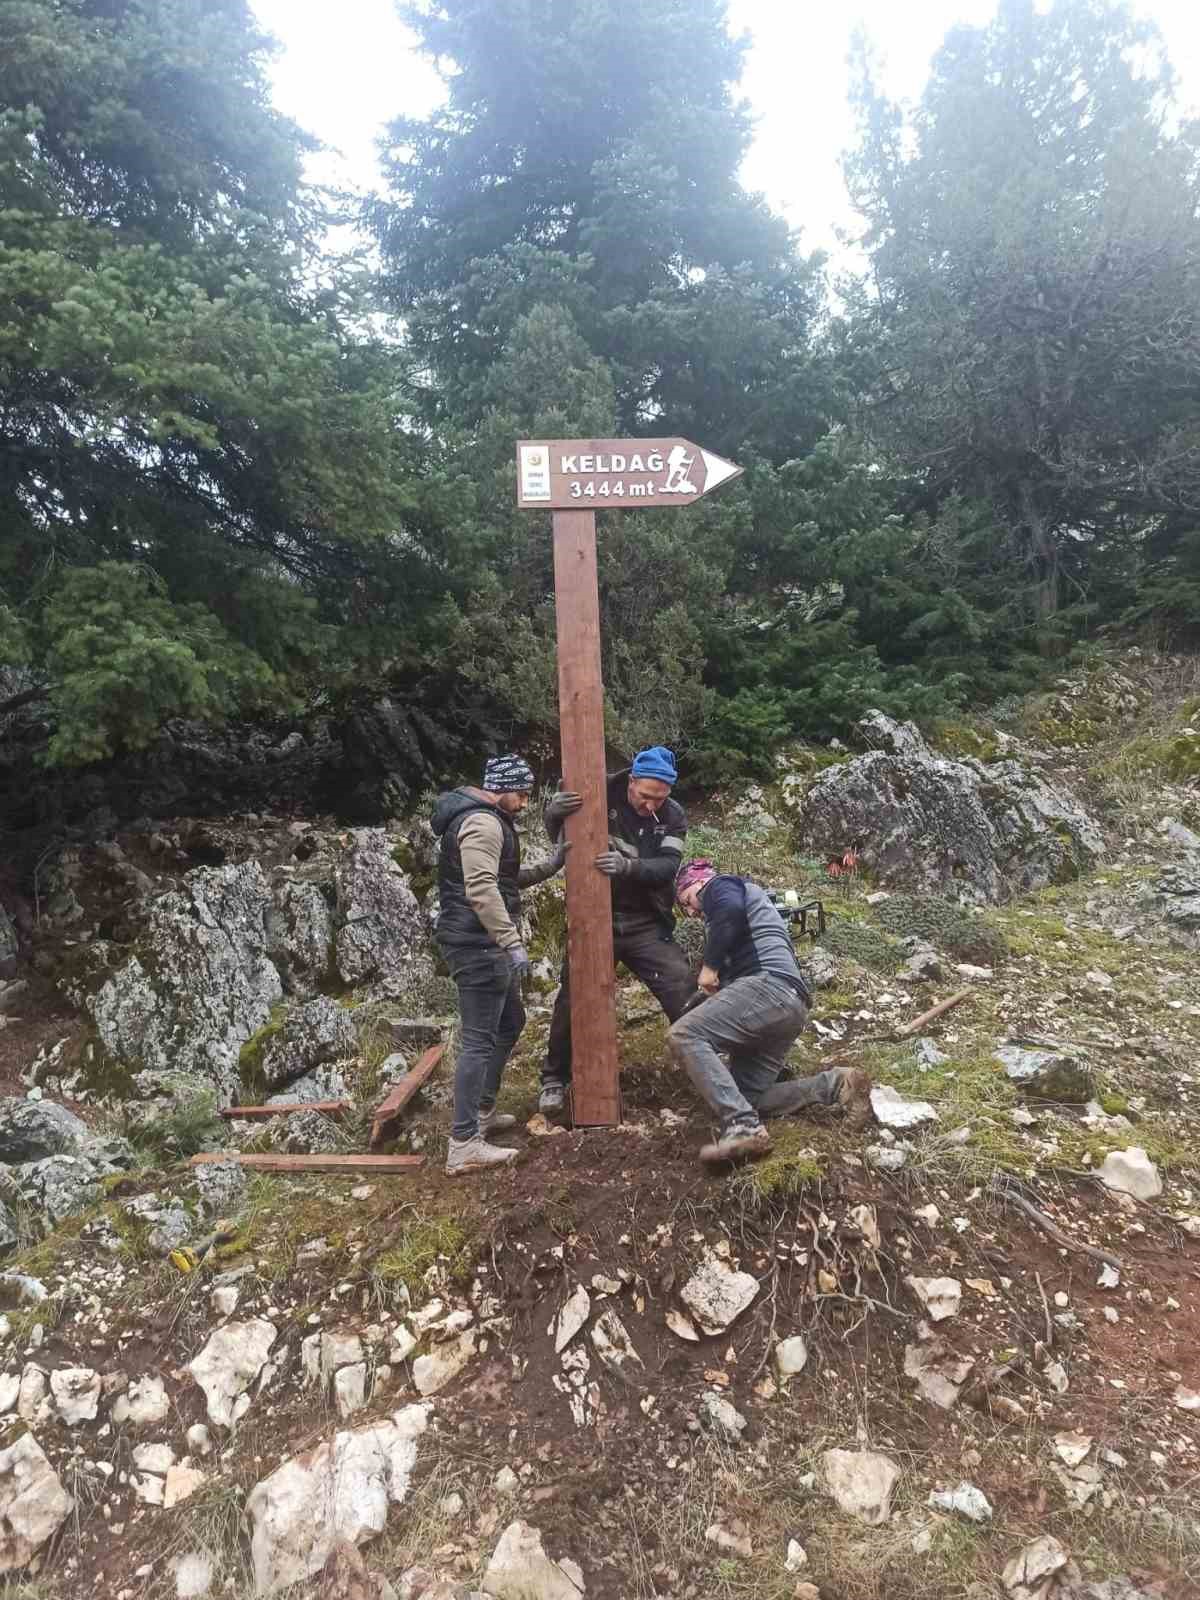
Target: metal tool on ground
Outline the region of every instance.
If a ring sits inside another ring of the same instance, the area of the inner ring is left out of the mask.
[[[681,438],[637,440],[524,440],[517,443],[517,502],[520,509],[552,511],[563,786],[584,795],[584,806],[566,823],[566,835],[574,847],[566,865],[568,952],[571,973],[572,1113],[576,1126],[615,1126],[620,1120],[610,884],[592,865],[608,844],[595,507],[637,509],[688,505],[721,484],[740,476],[741,468]]]
[[[231,1242],[237,1235],[237,1223],[229,1219],[220,1219],[213,1231],[202,1239],[191,1244],[178,1247],[169,1253],[169,1261],[181,1273],[188,1274],[202,1265],[210,1254],[219,1244]]]

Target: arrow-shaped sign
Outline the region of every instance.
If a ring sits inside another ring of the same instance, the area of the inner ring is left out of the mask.
[[[517,446],[518,506],[527,509],[596,509],[604,507],[629,509],[690,504],[721,484],[741,475],[741,468],[683,438],[656,439],[520,441]]]

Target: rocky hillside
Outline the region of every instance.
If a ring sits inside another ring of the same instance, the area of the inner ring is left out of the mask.
[[[382,1176],[246,1171],[236,1155],[366,1151],[373,1108],[433,1040],[453,1041],[453,996],[430,947],[432,841],[422,821],[361,831],[269,814],[138,824],[47,855],[27,914],[0,923],[0,1247],[0,1591],[7,1600],[172,1600],[186,1596],[546,1600],[916,1600],[1139,1600],[1200,1595],[1200,1077],[1200,680],[1195,663],[1141,659],[1064,681],[1053,695],[974,724],[917,730],[868,718],[860,748],[792,751],[771,788],[693,807],[693,844],[728,866],[826,903],[827,931],[805,952],[818,997],[794,1070],[864,1065],[876,1080],[874,1127],[855,1135],[833,1119],[777,1123],[766,1161],[716,1177],[695,1162],[708,1125],[665,1057],[662,1021],[643,989],[620,988],[625,1124],[615,1131],[562,1132],[532,1114],[564,921],[556,884],[530,898],[531,1017],[501,1103],[519,1114],[517,1163],[483,1180],[443,1176],[449,1054],[382,1149],[426,1156],[425,1165]],[[235,1115],[240,1104],[295,1107],[260,1124]],[[950,996],[963,996],[924,1027],[910,1024]]]

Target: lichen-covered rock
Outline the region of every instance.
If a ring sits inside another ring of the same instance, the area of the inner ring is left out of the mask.
[[[197,1168],[193,1174],[193,1180],[201,1208],[210,1217],[234,1218],[238,1215],[245,1203],[248,1185],[246,1171],[235,1159],[210,1162]]]
[[[274,1151],[289,1154],[315,1154],[334,1153],[345,1148],[336,1125],[331,1119],[317,1111],[298,1109],[294,1114],[274,1120],[270,1133],[270,1143]]]
[[[1095,1095],[1096,1085],[1090,1069],[1067,1048],[1038,1040],[1010,1039],[996,1049],[996,1057],[1004,1067],[1007,1077],[1021,1089],[1035,1098],[1070,1104],[1084,1104]]]
[[[17,1247],[20,1241],[16,1218],[7,1205],[0,1201],[0,1255],[6,1254]]]
[[[239,1083],[238,1059],[241,1046],[267,1021],[283,990],[279,974],[268,954],[267,918],[272,902],[263,872],[256,861],[216,868],[198,868],[188,875],[181,890],[162,896],[151,908],[143,958],[134,955],[92,998],[91,1007],[102,1045],[114,1059],[132,1068],[202,1074],[216,1085],[221,1102],[228,1105]]]
[[[293,1104],[302,1105],[307,1102],[345,1099],[348,1095],[348,1083],[345,1075],[335,1063],[304,1074],[287,1085],[282,1089],[265,1097],[267,1104]]]
[[[1148,905],[1162,919],[1166,933],[1172,943],[1188,948],[1200,948],[1200,867],[1184,865],[1169,869],[1161,874],[1147,896]]]
[[[318,997],[290,1011],[280,1029],[270,1037],[261,1053],[261,1067],[263,1076],[270,1087],[277,1088],[319,1067],[355,1056],[359,1047],[351,1013],[327,997]]]
[[[335,930],[334,913],[328,897],[316,883],[288,880],[276,885],[268,918],[269,947],[287,993],[307,998],[315,993],[321,980],[332,971]]]
[[[48,1100],[31,1100],[18,1096],[0,1098],[0,1163],[34,1162],[55,1155],[74,1152],[88,1136],[87,1125],[65,1107]]]
[[[399,994],[420,983],[433,970],[420,908],[404,873],[393,858],[390,837],[381,829],[357,829],[353,844],[336,870],[338,912],[342,924],[336,938],[337,968],[342,980],[353,985],[385,981]]]
[[[1098,827],[1073,797],[1015,761],[948,760],[932,754],[914,725],[894,723],[880,713],[871,713],[861,726],[865,738],[877,747],[820,775],[809,788],[801,811],[801,827],[808,850],[835,858],[854,848],[880,885],[913,888],[979,904],[1002,902],[1018,891],[1035,889],[1073,878],[1103,852],[1103,839]]]
[[[117,1164],[84,1154],[68,1155],[63,1154],[16,1166],[10,1169],[16,1185],[16,1193],[24,1205],[54,1224],[91,1206],[102,1198],[104,1178],[132,1164],[132,1160]]]

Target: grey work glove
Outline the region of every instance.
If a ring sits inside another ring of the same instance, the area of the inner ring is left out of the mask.
[[[595,860],[595,865],[602,874],[609,877],[617,877],[625,875],[631,871],[634,864],[632,859],[615,850],[609,850],[597,856]]]
[[[506,953],[516,976],[520,978],[528,977],[530,971],[530,962],[528,953],[522,944],[507,949]]]
[[[552,869],[550,875],[554,875],[562,871],[565,865],[566,857],[572,847],[572,843],[568,841],[560,842],[548,858],[548,864]]]
[[[582,808],[583,798],[581,794],[571,791],[559,791],[554,794],[544,808],[544,820],[547,827],[560,827],[568,816],[577,812]]]

